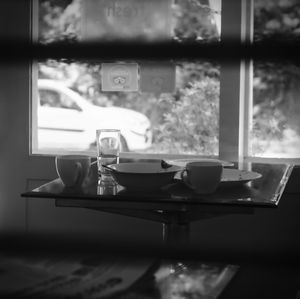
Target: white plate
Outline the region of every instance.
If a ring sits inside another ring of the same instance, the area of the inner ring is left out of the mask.
[[[224,168],[223,170],[221,182],[221,186],[233,186],[247,183],[247,182],[255,180],[260,178],[263,176],[259,173],[250,171],[234,169],[228,169]]]
[[[246,183],[250,181],[256,180],[262,177],[263,176],[259,173],[250,171],[243,170],[231,169],[224,168],[223,171],[220,186],[238,186]]]
[[[111,170],[115,171],[115,173],[120,173],[129,175],[132,174],[140,175],[147,174],[160,174],[171,173],[175,173],[183,169],[182,167],[176,165],[172,165],[172,167],[164,168],[163,169],[160,162],[132,162],[130,163],[126,163],[112,164],[108,165]]]
[[[217,161],[222,163],[223,167],[230,167],[234,166],[234,164],[230,162],[225,161],[216,159],[202,158],[191,158],[187,159],[181,159],[165,160],[168,164],[175,165],[181,167],[185,167],[187,163],[193,162],[206,161]]]

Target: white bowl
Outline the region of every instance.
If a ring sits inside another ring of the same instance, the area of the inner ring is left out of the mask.
[[[173,165],[173,166],[163,169],[160,162],[133,162],[131,163],[126,163],[114,164],[108,165],[114,178],[118,184],[127,188],[131,190],[156,190],[172,182],[173,179],[176,173],[183,170],[182,167]]]

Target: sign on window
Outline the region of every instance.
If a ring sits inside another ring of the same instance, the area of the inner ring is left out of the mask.
[[[140,90],[143,92],[152,92],[158,95],[162,93],[173,93],[175,90],[175,75],[176,71],[174,63],[163,62],[165,63],[159,62],[155,63],[140,63]]]
[[[171,6],[172,0],[113,0],[85,0],[82,4],[82,36],[84,41],[95,41],[100,39],[108,40],[119,39],[126,40],[135,38],[139,38],[147,40],[159,40],[172,38],[172,15]]]
[[[101,65],[102,73],[101,71],[102,85],[102,91],[138,91],[138,65],[135,63],[104,63]]]

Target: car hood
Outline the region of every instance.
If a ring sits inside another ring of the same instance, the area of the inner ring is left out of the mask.
[[[141,121],[149,120],[148,119],[144,114],[140,113],[140,112],[125,108],[117,107],[105,107],[106,111],[111,113],[120,117],[131,118],[131,117]]]
[[[94,106],[89,110],[89,115],[93,117],[95,122],[101,124],[101,127],[106,126],[113,128],[125,128],[134,129],[138,126],[139,127],[150,127],[150,122],[148,118],[143,114],[139,112],[130,109],[118,107],[102,107]]]

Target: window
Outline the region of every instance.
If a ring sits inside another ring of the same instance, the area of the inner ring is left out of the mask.
[[[275,59],[254,60],[253,89],[253,107],[251,141],[252,155],[256,157],[281,158],[300,158],[300,121],[299,117],[300,107],[299,94],[300,66],[287,59],[289,54],[286,52],[287,58]],[[293,0],[277,1],[279,0],[254,0],[254,34],[255,42],[269,40],[286,41],[290,42],[300,38],[300,5],[299,1]]]
[[[120,128],[124,145],[125,151],[149,154],[171,154],[218,155],[220,72],[220,64],[215,61],[112,61],[121,65],[137,63],[138,67],[137,81],[140,88],[136,91],[105,91],[103,76],[105,61],[70,61],[49,59],[36,63],[38,85],[43,85],[47,80],[52,93],[56,90],[62,102],[61,88],[74,100],[80,98],[82,115],[78,115],[78,121],[85,121],[82,132],[78,130],[78,149],[61,144],[59,149],[93,151],[95,146],[95,130],[103,127]],[[43,44],[49,44],[60,40],[78,43],[96,39],[130,39],[141,35],[152,41],[171,38],[180,42],[200,40],[211,42],[220,40],[220,1],[165,0],[152,2],[139,0],[112,1],[81,1],[77,0],[61,1],[41,0],[37,2],[39,8],[38,41]],[[48,125],[41,126],[45,114],[39,113],[37,123],[38,136],[45,136],[37,141],[37,148],[33,149],[36,153],[53,152],[53,146],[49,147],[51,136],[64,135],[65,123],[62,128],[55,127],[56,135],[50,130],[44,131]],[[135,77],[135,73],[123,74],[113,76],[115,85],[122,85],[130,75]],[[91,17],[86,21],[83,17],[85,8]],[[91,139],[85,138],[86,144],[82,144],[82,135],[89,135]],[[133,22],[129,18],[133,13],[136,18]],[[157,19],[165,21],[157,25]],[[61,114],[64,119],[68,121],[67,116]],[[148,18],[144,25],[143,17]],[[61,138],[62,143],[68,139]],[[99,3],[95,8],[93,3]]]
[[[168,80],[176,72],[176,87],[174,92],[165,93],[153,92],[109,92],[101,90],[101,68],[103,61],[76,61],[54,60],[40,61],[37,67],[39,79],[50,78],[65,82],[68,88],[88,103],[83,110],[90,105],[97,105],[97,111],[104,110],[110,120],[114,118],[108,112],[117,107],[138,113],[127,117],[125,121],[131,134],[135,137],[133,144],[137,145],[135,149],[128,142],[127,147],[128,151],[149,154],[167,154],[214,155],[226,159],[244,158],[250,160],[261,158],[299,158],[299,140],[297,118],[297,88],[282,97],[282,90],[276,92],[273,87],[278,86],[276,81],[266,81],[266,74],[272,74],[280,68],[265,61],[263,69],[259,60],[253,61],[237,58],[230,61],[223,60],[217,61],[198,60],[194,61],[166,61]],[[154,29],[155,34],[150,32],[149,36],[157,36],[159,31],[165,38],[171,28],[172,38],[180,43],[188,41],[222,43],[231,40],[241,42],[252,42],[252,32],[254,28],[254,40],[264,39],[269,28],[279,30],[278,22],[268,18],[273,7],[282,22],[292,27],[293,38],[298,32],[298,9],[286,15],[287,7],[298,4],[294,0],[278,1],[273,0],[267,3],[263,0],[223,2],[221,19],[221,1],[195,0],[173,0],[172,5],[172,13],[161,27]],[[72,43],[82,40],[82,29],[80,25],[80,0],[66,0],[57,5],[57,1],[40,0],[39,41],[45,44],[60,40]],[[145,6],[134,7],[134,0],[128,2],[134,10],[118,6],[118,0],[109,10],[108,18],[104,21],[106,28],[112,25],[111,20],[116,17],[128,20],[128,15],[144,10]],[[80,72],[84,74],[80,80],[80,84],[74,84],[74,76]],[[299,71],[296,66],[287,69],[295,75],[295,83]],[[139,64],[138,76],[140,80],[142,69]],[[120,61],[124,63],[141,63],[138,61]],[[289,81],[288,76],[286,81],[279,83],[285,86]],[[41,152],[38,147],[33,149],[33,153]],[[279,103],[278,93],[284,100]],[[141,29],[137,29],[134,34],[139,35]],[[158,65],[157,61],[151,61],[151,65]],[[291,97],[287,106],[286,97]],[[160,81],[156,81],[154,85],[161,85]],[[82,150],[92,150],[89,146]],[[118,37],[118,30],[113,33]],[[109,36],[102,32],[102,37]],[[120,29],[122,21],[118,20]],[[137,140],[142,137],[142,142]],[[259,33],[258,23],[261,29]]]

